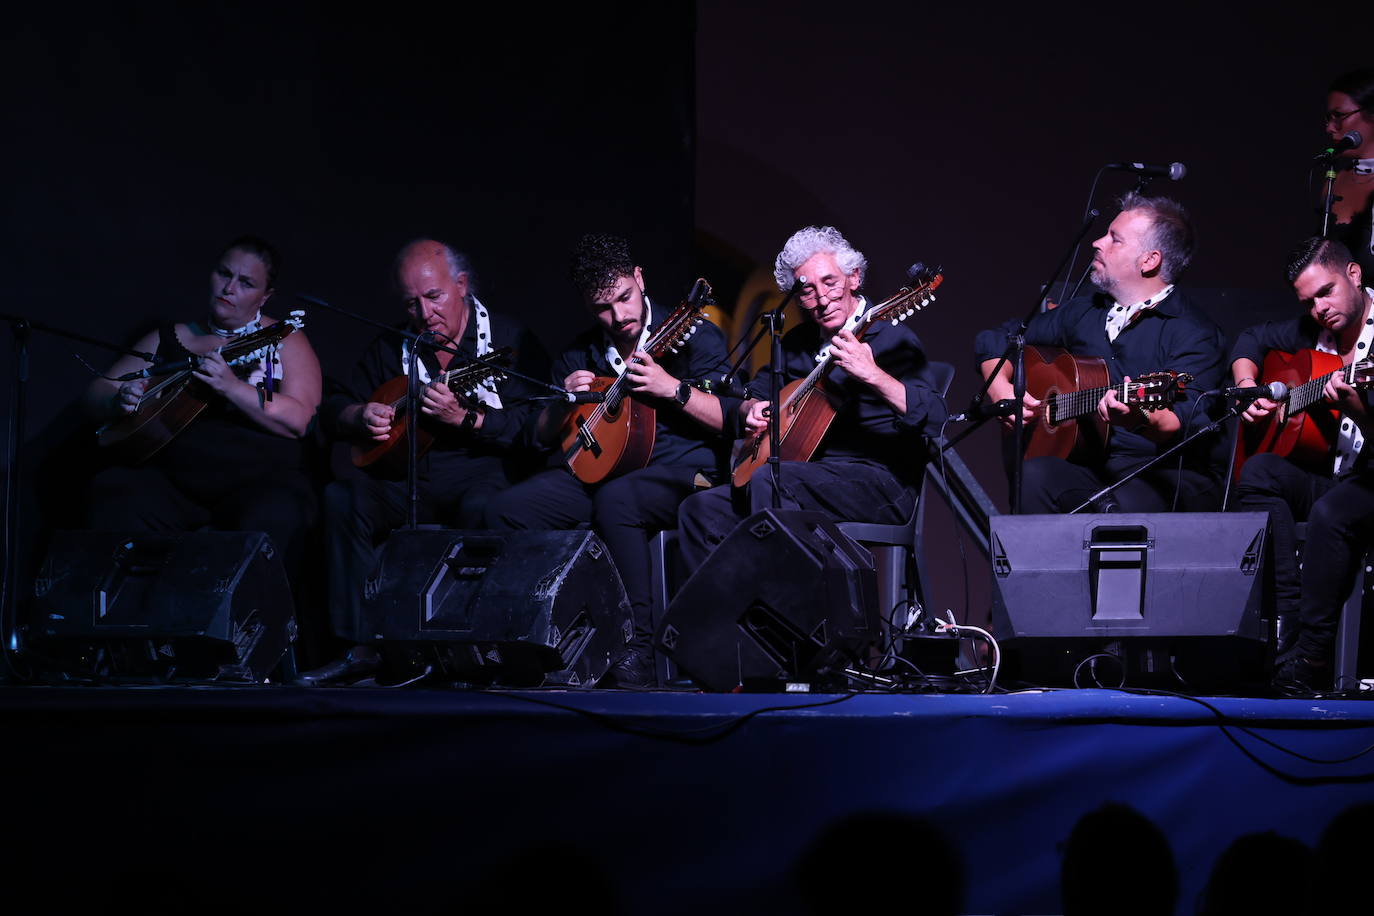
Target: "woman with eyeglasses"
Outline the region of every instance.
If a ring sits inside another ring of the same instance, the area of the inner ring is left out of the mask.
[[[1374,241],[1371,237],[1371,211],[1374,206],[1374,67],[1343,73],[1329,87],[1325,117],[1325,129],[1333,145],[1353,131],[1360,138],[1354,147],[1343,152],[1337,161],[1338,171],[1335,178],[1328,235],[1346,245],[1361,265],[1366,277],[1374,277]]]

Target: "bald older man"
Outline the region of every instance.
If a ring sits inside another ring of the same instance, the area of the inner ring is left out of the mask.
[[[509,485],[518,473],[520,435],[534,407],[527,399],[537,393],[515,376],[479,391],[474,399],[460,399],[445,385],[430,382],[459,358],[445,351],[420,353],[422,423],[435,438],[418,465],[419,521],[469,528],[481,526],[486,499]],[[301,676],[305,684],[343,683],[376,669],[376,653],[356,647],[363,583],[376,562],[380,542],[406,522],[409,502],[406,479],[382,472],[368,478],[334,482],[326,489],[324,518],[329,580],[329,605],[333,634],[355,647],[333,663]],[[513,369],[534,379],[547,375],[547,356],[537,339],[513,319],[489,311],[477,298],[473,273],[466,256],[439,241],[423,239],[406,244],[395,260],[395,283],[407,316],[406,327],[416,333],[428,331],[469,360],[506,347],[513,348]],[[374,339],[354,369],[346,388],[328,397],[321,412],[340,437],[364,446],[386,440],[396,417],[391,405],[369,400],[380,385],[405,373],[410,342],[392,333]]]

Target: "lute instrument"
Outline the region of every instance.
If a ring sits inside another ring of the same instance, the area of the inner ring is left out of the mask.
[[[162,376],[145,388],[133,413],[111,420],[96,431],[97,444],[116,460],[128,463],[140,463],[152,457],[202,413],[209,404],[202,387],[194,384],[194,368],[188,368]],[[304,310],[292,310],[285,319],[245,335],[230,339],[216,350],[230,367],[238,367],[260,359],[294,331],[304,327]]]
[[[559,433],[561,454],[574,475],[584,483],[593,484],[646,466],[652,456],[657,422],[655,408],[631,395],[628,372],[616,378],[596,377],[590,390],[604,392],[604,400],[598,403],[578,405],[567,417]],[[657,361],[663,354],[680,350],[705,319],[704,310],[710,303],[711,286],[699,277],[686,300],[664,319],[641,348]]]
[[[836,415],[836,407],[824,383],[834,365],[833,356],[828,353],[806,377],[789,382],[780,392],[779,437],[779,457],[787,461],[807,461],[814,455]],[[885,322],[895,325],[921,310],[935,300],[934,291],[943,281],[943,273],[926,271],[913,278],[913,286],[904,287],[892,296],[867,310],[852,333],[860,341],[873,326]],[[744,487],[755,471],[766,463],[771,453],[769,431],[766,427],[758,433],[739,441],[735,447],[732,466],[732,482],[735,487]]]
[[[354,466],[388,474],[404,474],[411,425],[408,413],[408,375],[399,375],[382,384],[367,400],[390,406],[394,411],[392,424],[386,440],[353,446],[352,459]],[[429,384],[446,385],[460,399],[471,402],[479,388],[490,388],[507,376],[504,366],[512,354],[511,347],[504,347],[439,373]],[[423,454],[433,445],[434,433],[422,422],[417,428],[417,454]]]

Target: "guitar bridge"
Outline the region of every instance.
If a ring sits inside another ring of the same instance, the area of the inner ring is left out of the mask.
[[[592,432],[586,426],[585,418],[579,417],[577,420],[578,428],[578,439],[582,447],[590,451],[594,457],[600,458],[602,452],[602,448]]]

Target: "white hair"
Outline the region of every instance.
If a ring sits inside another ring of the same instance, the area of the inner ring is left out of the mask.
[[[788,291],[796,281],[796,269],[812,257],[821,253],[833,254],[837,264],[846,275],[858,271],[858,283],[861,287],[868,262],[863,254],[852,247],[838,230],[833,227],[823,227],[809,226],[798,231],[789,238],[776,258],[774,276],[780,290]]]

